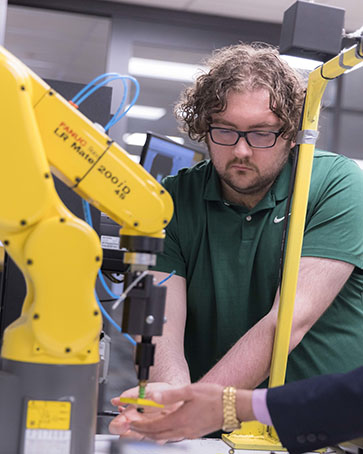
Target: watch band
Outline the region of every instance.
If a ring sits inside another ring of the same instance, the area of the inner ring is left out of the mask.
[[[231,386],[224,388],[222,397],[223,405],[223,424],[222,431],[230,432],[236,429],[240,428],[240,423],[237,418],[236,409],[236,388]]]

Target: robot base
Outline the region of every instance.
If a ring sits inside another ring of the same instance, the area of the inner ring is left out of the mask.
[[[0,454],[51,454],[60,452],[66,454],[94,454],[94,438],[97,414],[98,372],[98,364],[82,365],[51,365],[19,362],[2,358],[0,370]]]

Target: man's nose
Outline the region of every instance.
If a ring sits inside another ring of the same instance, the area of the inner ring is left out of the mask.
[[[246,141],[245,137],[240,137],[239,141],[237,143],[234,147],[233,152],[236,157],[241,158],[248,157],[252,155],[253,151]]]

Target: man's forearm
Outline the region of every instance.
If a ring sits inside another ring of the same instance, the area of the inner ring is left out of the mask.
[[[202,382],[217,383],[225,386],[232,385],[242,388],[252,389],[259,385],[269,375],[277,318],[278,298],[277,294],[273,307],[270,312],[247,332],[201,380]],[[289,349],[289,353],[295,348],[314,324],[330,305],[349,277],[354,268],[351,264],[334,260],[311,257],[302,257],[300,264],[299,276],[295,299],[294,314]]]
[[[175,385],[185,385],[190,383],[190,378],[189,369],[184,354],[184,331],[186,315],[186,284],[185,279],[180,276],[172,276],[174,277],[166,282],[167,289],[166,316],[167,322],[164,327],[162,336],[153,339],[156,345],[154,364],[150,371],[150,381],[155,382],[164,382]],[[160,282],[170,275],[159,272],[153,272],[156,282]]]
[[[173,342],[166,338],[162,337],[158,339],[155,339],[156,343],[154,365],[150,370],[150,382],[165,382],[174,385],[183,385],[190,384],[190,375],[188,366],[184,354],[177,345],[173,345]]]
[[[240,388],[249,389],[253,389],[268,377],[270,367],[276,323],[277,313],[273,311],[263,318],[244,335],[200,381],[208,383],[217,383],[225,386],[232,385]]]

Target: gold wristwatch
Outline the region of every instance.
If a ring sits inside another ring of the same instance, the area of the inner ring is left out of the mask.
[[[237,418],[236,409],[236,388],[230,386],[224,388],[222,397],[223,401],[223,425],[222,430],[228,432],[235,430],[240,428],[240,423]]]

